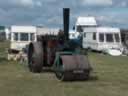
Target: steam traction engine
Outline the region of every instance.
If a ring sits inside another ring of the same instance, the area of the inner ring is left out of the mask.
[[[29,44],[28,53],[28,66],[31,72],[40,72],[42,71],[44,67],[49,67],[53,69],[55,73],[57,78],[60,80],[65,80],[88,79],[90,73],[91,67],[88,60],[87,56],[83,55],[78,49],[79,49],[77,45],[74,41],[69,40],[69,32],[68,34],[69,28],[69,10],[68,8],[64,8],[63,12],[64,18],[64,32],[60,30],[60,31],[58,34],[58,35],[49,34],[45,35],[41,35],[37,36],[37,42],[33,42]]]

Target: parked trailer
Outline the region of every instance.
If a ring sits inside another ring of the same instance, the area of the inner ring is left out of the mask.
[[[32,41],[34,41],[35,43],[36,39],[36,27],[34,26],[19,26],[13,25],[12,27],[11,25],[10,32],[11,36],[10,34],[11,38],[10,43],[10,48],[8,50],[8,60],[12,60],[10,59],[17,60],[22,58],[19,58],[23,55],[26,55],[24,54],[23,53],[23,49],[25,49],[28,44]]]
[[[71,47],[72,42],[69,39],[69,32],[68,34],[69,28],[69,10],[68,8],[64,8],[63,15],[64,13],[64,32],[60,30],[58,34],[57,35],[50,33],[51,34],[41,35],[37,35],[37,42],[33,42],[29,44],[28,55],[28,66],[31,72],[41,72],[44,67],[48,67],[53,69],[55,73],[57,78],[60,80],[69,80],[84,79],[88,79],[90,74],[91,68],[91,67],[88,60],[87,56],[86,56],[79,52],[78,54],[78,51],[76,52],[78,45],[77,47],[74,43]]]
[[[90,49],[92,50],[104,52],[114,56],[118,56],[121,55],[124,49],[122,45],[121,39],[120,30],[119,28],[105,27],[98,27],[98,26],[94,17],[78,17],[75,25],[74,32],[71,32],[75,34],[72,35],[71,33],[70,36],[71,38],[75,39],[81,43],[82,48],[86,49]],[[73,35],[76,34],[79,33],[78,35]]]
[[[87,28],[83,29],[83,48],[89,48],[93,50],[102,51],[110,49],[117,49],[122,50],[123,47],[122,46],[121,40],[120,29],[116,28],[106,27],[99,27],[95,28]]]
[[[97,23],[96,22],[95,17],[91,17],[89,16],[87,17],[78,17],[76,21],[75,26],[74,25],[73,30],[71,30],[69,34],[70,34],[70,38],[72,39],[76,39],[81,38],[82,40],[83,36],[83,31],[84,33],[83,29],[88,28],[96,28],[97,27]],[[82,45],[82,44],[81,43],[81,45]]]

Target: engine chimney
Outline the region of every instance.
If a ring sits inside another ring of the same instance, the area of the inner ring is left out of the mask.
[[[63,21],[64,25],[63,23],[63,28],[65,36],[65,39],[68,40],[69,38],[69,18],[70,14],[68,13],[70,13],[70,9],[68,8],[63,8]]]

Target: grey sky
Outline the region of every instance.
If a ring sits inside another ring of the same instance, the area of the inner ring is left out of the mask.
[[[128,21],[128,1],[126,0],[0,0],[0,14],[1,12],[0,19],[0,24],[3,25],[43,25],[49,27],[57,27],[61,28],[62,26],[62,9],[63,7],[67,7],[71,8],[71,13],[70,22],[71,20],[70,27],[71,27],[75,24],[76,18],[79,16],[89,16],[87,15],[95,16],[99,24],[107,26],[111,26],[123,28],[128,28],[127,19]]]

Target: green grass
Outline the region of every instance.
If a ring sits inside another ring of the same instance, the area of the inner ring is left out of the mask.
[[[89,55],[90,63],[91,63],[93,67],[93,71],[92,75],[97,77],[97,79],[86,81],[65,82],[61,82],[57,80],[53,73],[48,72],[39,74],[34,74],[28,71],[27,66],[25,65],[19,64],[16,62],[11,61],[11,62],[6,60],[5,48],[7,48],[8,44],[4,43],[0,43],[0,54],[4,54],[5,55],[0,55],[0,96],[128,96],[128,57],[114,57],[106,55],[101,54],[91,53]]]

